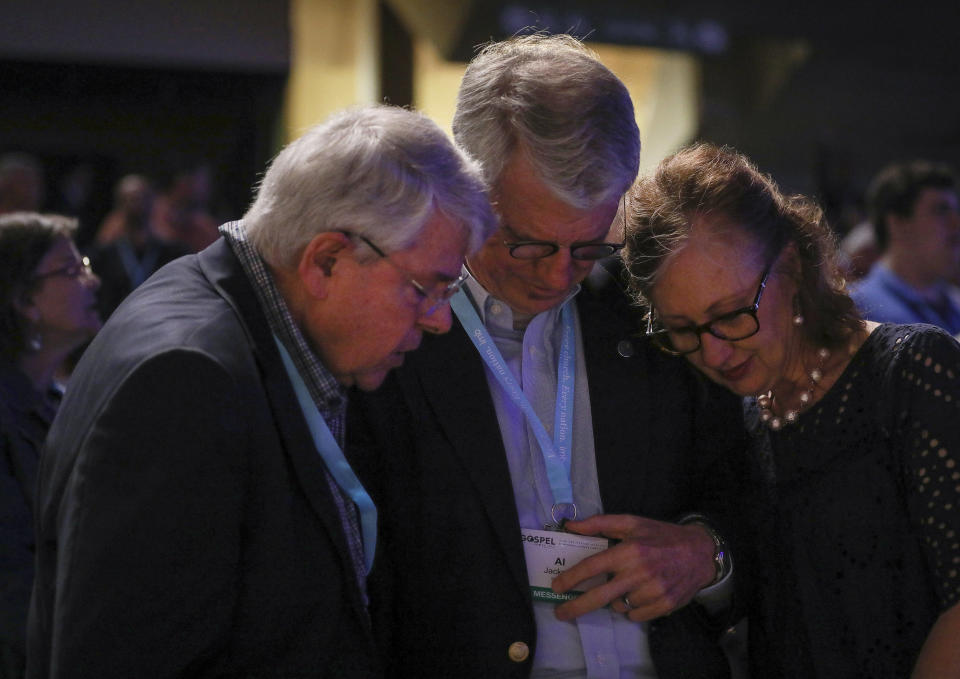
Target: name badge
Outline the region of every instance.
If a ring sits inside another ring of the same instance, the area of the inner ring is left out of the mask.
[[[521,531],[527,570],[533,600],[559,604],[574,598],[585,591],[606,581],[606,576],[601,574],[578,584],[576,589],[560,594],[551,590],[551,581],[561,573],[588,557],[607,549],[610,541],[606,538],[587,536],[566,532],[523,529]]]

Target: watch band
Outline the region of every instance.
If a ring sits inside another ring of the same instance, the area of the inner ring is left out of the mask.
[[[725,541],[721,535],[712,527],[705,516],[698,514],[690,514],[683,517],[677,522],[681,525],[699,525],[705,530],[712,540],[714,544],[714,549],[713,560],[715,568],[715,576],[713,581],[707,585],[709,587],[717,583],[729,574],[730,570],[730,562]]]

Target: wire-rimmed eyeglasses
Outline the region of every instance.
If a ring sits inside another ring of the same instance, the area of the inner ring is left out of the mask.
[[[351,232],[343,232],[350,236],[354,236],[363,242],[380,257],[384,259],[405,276],[408,282],[419,295],[421,303],[429,303],[422,311],[423,315],[430,315],[440,307],[449,302],[453,295],[457,293],[466,281],[469,276],[464,272],[451,281],[444,283],[438,292],[430,292],[427,287],[420,283],[407,271],[391,259],[389,255],[364,236]]]
[[[63,276],[69,278],[76,278],[82,275],[88,275],[92,273],[91,261],[88,257],[84,256],[79,260],[60,268],[46,272],[34,275],[34,280],[41,280],[52,277]]]
[[[527,260],[532,260],[550,257],[564,247],[552,241],[526,240],[508,241],[504,240],[503,245],[509,249],[509,254],[516,259]],[[572,259],[580,261],[595,261],[611,256],[624,247],[624,242],[614,243],[602,241],[587,241],[570,244],[569,248]],[[625,193],[621,200],[622,204],[621,214],[625,220]]]
[[[646,335],[662,350],[671,355],[687,355],[701,348],[701,335],[706,332],[717,338],[728,341],[737,341],[749,338],[759,331],[758,309],[772,265],[772,262],[764,269],[753,303],[749,306],[740,308],[720,316],[704,324],[677,328],[656,328],[653,310],[648,316]]]

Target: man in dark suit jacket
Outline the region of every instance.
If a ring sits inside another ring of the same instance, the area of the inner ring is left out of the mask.
[[[442,333],[450,328],[449,296],[457,289],[464,252],[483,241],[494,222],[479,171],[426,117],[397,107],[370,107],[338,113],[285,148],[272,163],[244,220],[221,226],[223,237],[203,252],[175,260],[144,283],[111,318],[79,364],[42,458],[38,500],[38,568],[28,631],[28,677],[180,677],[184,676],[373,677],[380,675],[367,609],[366,578],[375,551],[376,511],[341,453],[347,386],[373,390],[426,333]]]
[[[663,355],[638,336],[642,327],[614,274],[594,265],[620,248],[618,234],[611,234],[621,199],[637,173],[639,141],[630,98],[623,84],[572,37],[538,35],[491,44],[470,63],[461,86],[453,130],[458,141],[482,162],[500,218],[500,228],[466,264],[471,277],[453,302],[458,319],[453,333],[424,342],[426,350],[408,362],[380,392],[355,401],[354,415],[371,425],[354,451],[383,509],[381,554],[373,597],[393,675],[399,677],[723,677],[729,673],[712,621],[698,602],[712,584],[730,585],[723,536],[732,537],[734,457],[744,442],[738,401],[698,381],[682,363]],[[545,570],[560,576],[544,587],[527,550],[532,539],[556,542],[559,528],[614,539],[608,548],[569,567],[567,552],[555,551]],[[560,597],[582,580],[599,576],[580,596],[558,606],[544,599]],[[561,444],[569,447],[570,468],[553,477]]]

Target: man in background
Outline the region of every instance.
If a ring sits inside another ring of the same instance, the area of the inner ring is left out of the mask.
[[[939,326],[951,333],[960,333],[960,292],[953,283],[960,271],[960,204],[955,173],[947,165],[923,161],[890,164],[872,180],[867,194],[868,209],[882,257],[866,276],[851,286],[851,295],[863,315],[871,321],[900,323],[926,323]]]
[[[15,212],[38,212],[43,205],[46,191],[42,165],[34,156],[23,153],[12,152],[0,155],[0,214]]]
[[[158,269],[169,262],[190,252],[187,247],[175,241],[163,241],[155,235],[151,219],[154,197],[153,187],[145,176],[130,173],[119,180],[114,191],[114,207],[104,220],[96,235],[94,246],[91,250],[91,261],[102,282],[98,303],[102,318],[108,318],[124,299]]]

